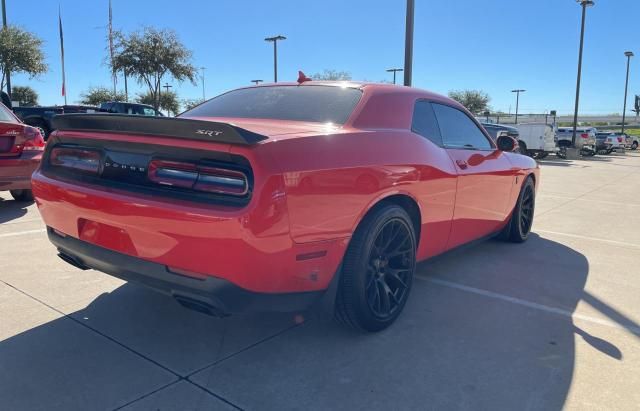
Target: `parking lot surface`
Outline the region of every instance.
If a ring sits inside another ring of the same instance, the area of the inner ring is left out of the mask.
[[[472,410],[640,409],[640,152],[629,152],[575,161],[543,160],[533,234],[527,243],[519,245],[490,241],[460,249],[420,265],[409,302],[398,322],[382,333],[365,335],[350,331],[312,313],[256,314],[215,319],[182,308],[170,298],[94,271],[80,271],[58,259],[47,239],[36,206],[12,201],[7,193],[0,193],[0,410],[84,410],[369,409],[465,409]]]

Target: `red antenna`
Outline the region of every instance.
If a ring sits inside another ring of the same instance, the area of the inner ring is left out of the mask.
[[[312,79],[306,76],[302,71],[298,71],[298,76],[297,83],[300,84],[307,81],[312,81]]]

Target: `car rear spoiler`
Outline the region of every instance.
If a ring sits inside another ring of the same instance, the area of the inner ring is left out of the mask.
[[[227,123],[181,118],[148,117],[135,115],[113,114],[75,114],[57,115],[52,120],[52,129],[62,131],[83,131],[145,135],[225,143],[243,145],[252,145],[268,138],[267,137]]]

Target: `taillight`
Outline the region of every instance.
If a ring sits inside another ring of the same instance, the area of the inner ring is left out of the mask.
[[[150,162],[148,169],[148,176],[149,180],[157,184],[185,188],[205,192],[237,196],[244,196],[248,191],[248,181],[247,176],[243,172],[224,168],[207,166],[189,163],[161,160],[154,160]]]
[[[195,190],[232,195],[239,196],[245,195],[248,190],[248,184],[246,175],[239,171],[224,169],[213,167],[198,167],[198,178],[194,188]]]
[[[589,135],[588,133],[582,133],[581,136],[581,138],[586,139],[590,136]]]
[[[24,131],[26,139],[23,146],[23,151],[44,151],[45,143],[44,139],[39,129],[31,127],[25,127]]]
[[[100,168],[102,154],[98,151],[81,148],[57,147],[52,149],[49,155],[49,164],[53,166],[60,167],[91,173],[97,174]]]
[[[174,186],[186,188],[192,188],[197,180],[198,174],[195,164],[185,163],[172,161],[154,160],[150,162],[148,169],[148,178],[153,182],[161,185]]]

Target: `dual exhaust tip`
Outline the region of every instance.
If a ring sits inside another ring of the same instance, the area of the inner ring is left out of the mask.
[[[171,295],[179,304],[188,309],[217,318],[223,318],[229,316],[229,313],[220,305],[215,304],[196,298],[171,291]],[[92,267],[87,266],[82,260],[76,257],[59,250],[58,257],[67,263],[81,270],[88,270]]]

